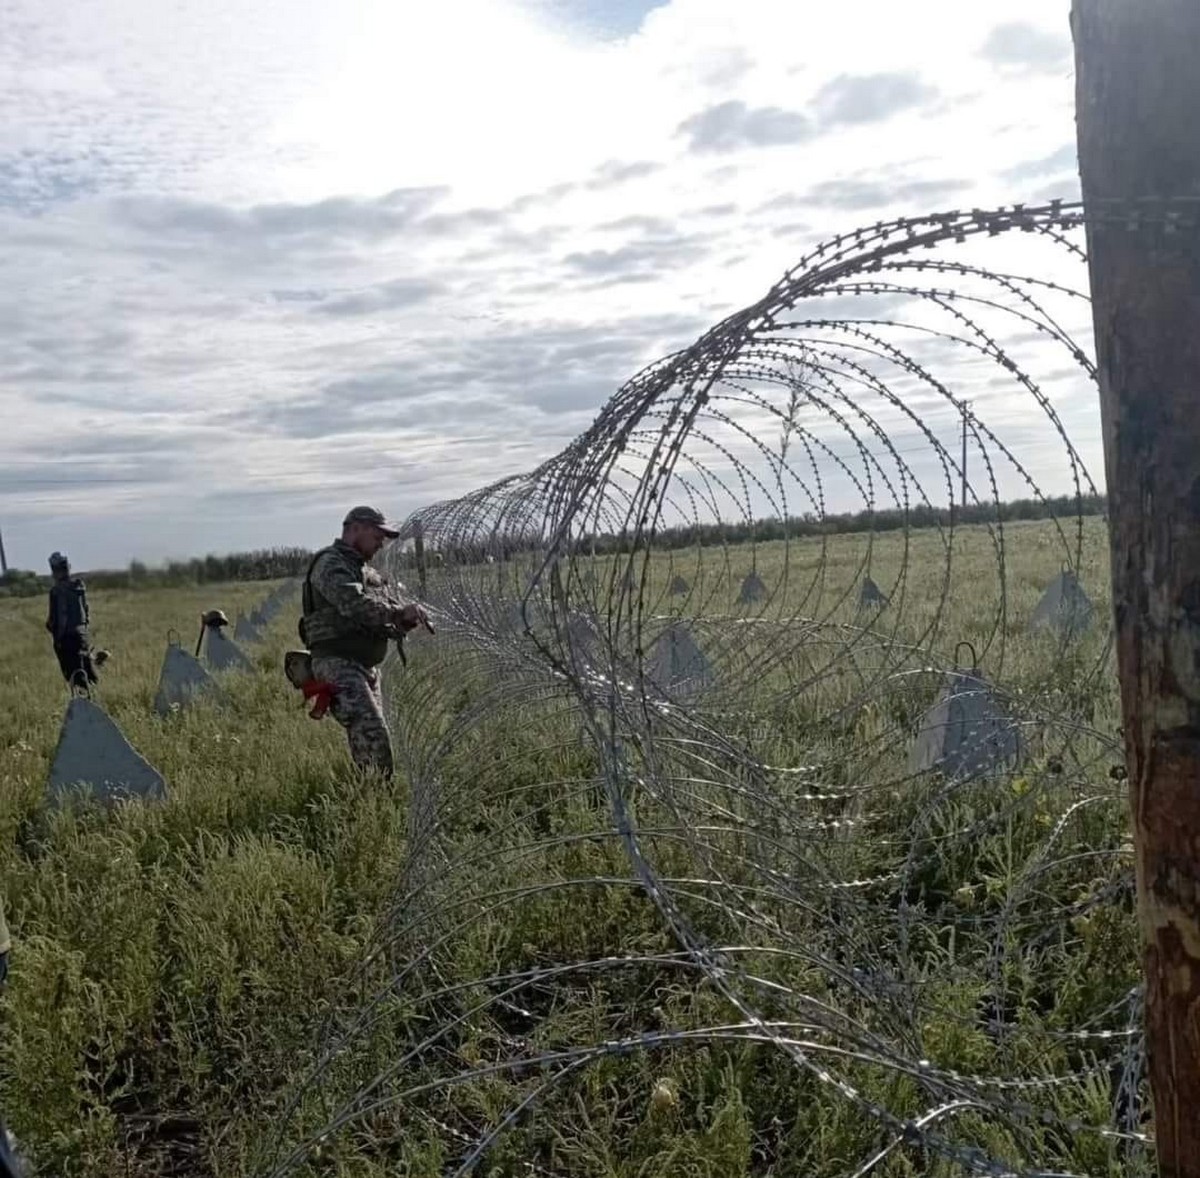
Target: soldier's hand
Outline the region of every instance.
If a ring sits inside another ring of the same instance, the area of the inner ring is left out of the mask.
[[[424,608],[418,603],[409,603],[402,608],[400,616],[403,630],[407,632],[421,625],[430,633],[434,632]]]

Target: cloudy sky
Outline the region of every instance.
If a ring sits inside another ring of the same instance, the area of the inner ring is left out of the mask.
[[[839,230],[907,213],[1076,195],[1069,0],[788,2],[772,0],[448,0],[434,4],[346,0],[0,0],[0,520],[11,564],[41,569],[51,548],[67,549],[79,568],[327,539],[349,504],[376,501],[395,516],[535,464],[581,432],[623,379],[761,294],[813,244]]]

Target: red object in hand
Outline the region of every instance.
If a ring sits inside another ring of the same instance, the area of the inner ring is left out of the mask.
[[[335,685],[325,681],[311,679],[303,685],[302,692],[305,700],[315,700],[313,706],[309,713],[311,718],[319,720],[325,715],[329,708],[336,691]]]

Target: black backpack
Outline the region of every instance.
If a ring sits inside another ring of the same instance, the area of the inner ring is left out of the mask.
[[[85,628],[89,622],[86,598],[86,586],[80,577],[72,577],[67,580],[57,583],[53,586],[52,593],[56,635]]]

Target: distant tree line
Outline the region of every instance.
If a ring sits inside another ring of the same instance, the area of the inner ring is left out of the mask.
[[[950,509],[919,505],[905,509],[868,510],[820,516],[810,513],[782,518],[691,524],[657,530],[653,544],[654,548],[673,549],[753,542],[760,543],[798,538],[867,533],[883,533],[902,530],[1021,521],[1032,521],[1102,515],[1106,511],[1104,496],[1090,495],[1014,500],[1002,503],[985,503]],[[591,552],[593,545],[597,555],[628,552],[632,541],[628,535],[600,535],[580,539],[576,550]]]
[[[84,571],[82,575],[90,588],[144,589],[191,586],[224,582],[277,580],[304,573],[313,553],[309,550],[297,547],[283,547],[184,560],[173,560],[156,567],[133,560],[126,569]],[[0,581],[0,597],[31,596],[48,591],[51,581],[50,576],[23,570],[10,570]]]
[[[1019,521],[1032,521],[1102,515],[1106,511],[1105,497],[1098,495],[1015,500],[998,504],[986,503],[951,510],[920,505],[905,510],[895,509],[824,515],[807,514],[780,518],[690,524],[658,529],[653,536],[653,548],[667,550],[752,542],[763,543],[788,539],[862,533],[883,533],[902,530]],[[430,565],[440,560],[457,564],[477,564],[489,558],[501,561],[542,546],[541,538],[515,538],[504,534],[446,548],[429,556]],[[575,554],[604,556],[628,553],[633,545],[632,535],[624,532],[578,535],[573,542]],[[409,550],[400,561],[406,568],[415,565],[415,555]]]
[[[40,578],[35,572],[17,569],[9,569],[0,579],[0,598],[25,597],[36,595],[42,593],[44,584],[48,586],[49,578]]]
[[[654,547],[666,550],[859,533],[881,533],[911,529],[1006,522],[1102,515],[1107,510],[1104,495],[1017,500],[955,508],[952,519],[950,510],[920,505],[905,510],[895,509],[816,516],[812,514],[749,521],[693,524],[661,529],[655,534]],[[219,582],[275,580],[303,574],[314,553],[305,548],[286,547],[168,562],[153,568],[135,560],[124,570],[91,570],[83,574],[91,587],[133,589],[190,586]],[[494,543],[483,541],[430,554],[429,562],[480,563],[489,557],[502,561],[540,546],[540,541],[497,537]],[[22,570],[11,570],[0,579],[0,597],[24,597],[46,592],[50,586],[50,576]],[[633,543],[629,534],[603,534],[576,538],[575,552],[600,556],[627,553]],[[411,569],[416,558],[410,549],[400,562]]]

